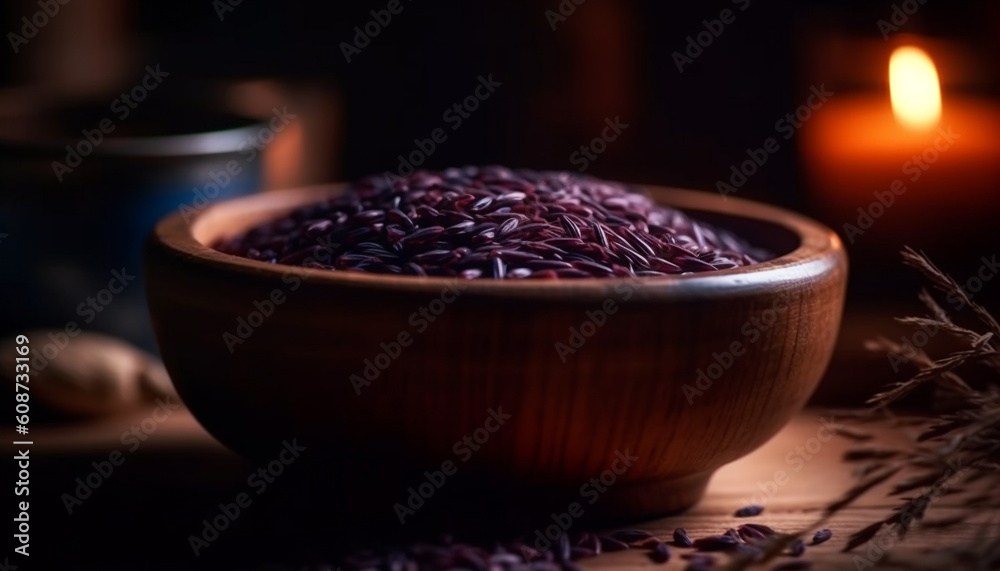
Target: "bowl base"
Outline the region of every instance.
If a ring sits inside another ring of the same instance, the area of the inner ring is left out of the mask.
[[[324,528],[362,538],[369,536],[432,539],[436,533],[448,532],[472,540],[478,538],[490,540],[519,537],[542,537],[567,531],[581,531],[627,525],[680,512],[696,504],[703,496],[712,472],[703,473],[677,478],[635,482],[619,481],[606,486],[595,479],[577,486],[540,486],[477,474],[451,477],[426,497],[421,497],[417,489],[430,492],[423,479],[412,479],[397,471],[368,472],[365,476],[346,479],[342,465],[339,473],[305,466],[275,488],[275,495],[266,499],[272,513],[267,519],[293,524],[303,536]]]
[[[594,503],[595,512],[602,520],[615,521],[631,521],[647,519],[679,513],[691,507],[700,501],[703,496],[713,472],[707,472],[674,479],[663,479],[624,483],[609,487],[606,495]]]

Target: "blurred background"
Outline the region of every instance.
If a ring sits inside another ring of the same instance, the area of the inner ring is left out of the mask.
[[[701,3],[591,0],[492,2],[280,2],[221,0],[187,3],[111,0],[4,0],[2,22],[9,48],[0,51],[0,233],[1,286],[13,302],[0,319],[2,332],[79,323],[85,329],[108,332],[154,350],[138,278],[111,304],[79,305],[105,288],[117,269],[139,275],[141,242],[156,218],[178,209],[194,214],[210,200],[265,190],[349,179],[374,172],[492,163],[543,169],[571,169],[620,180],[694,188],[782,205],[816,217],[845,237],[852,260],[851,300],[838,360],[866,359],[860,341],[909,304],[919,282],[897,262],[903,244],[926,250],[943,268],[963,277],[995,252],[1000,161],[998,67],[1000,2],[860,2],[727,0]],[[889,55],[900,46],[918,46],[935,62],[944,115],[924,133],[905,129],[891,111],[888,76]],[[946,125],[959,134],[953,147],[918,160]],[[898,179],[907,186],[888,209],[867,208]],[[448,139],[425,154],[418,145],[439,127]],[[839,383],[827,383],[817,398],[837,400]],[[474,97],[481,82],[493,83],[486,99]],[[983,287],[978,299],[996,298],[996,287]]]

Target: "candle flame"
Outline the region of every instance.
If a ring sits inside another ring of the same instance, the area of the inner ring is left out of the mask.
[[[907,46],[896,49],[890,57],[889,68],[890,98],[896,120],[913,130],[926,130],[936,126],[940,118],[942,109],[940,84],[936,68],[928,54],[919,48]]]

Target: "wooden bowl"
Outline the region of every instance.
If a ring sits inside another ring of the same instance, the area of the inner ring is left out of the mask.
[[[735,231],[781,256],[755,266],[700,274],[636,280],[467,281],[317,270],[269,264],[219,253],[207,245],[341,190],[331,186],[269,193],[211,205],[188,224],[180,213],[160,221],[147,244],[145,267],[150,310],[163,359],[179,393],[205,428],[227,446],[260,462],[275,460],[286,441],[306,446],[311,470],[328,469],[318,480],[334,496],[355,496],[355,486],[368,485],[367,496],[389,514],[427,481],[439,489],[437,471],[458,482],[491,482],[493,492],[520,490],[515,494],[542,492],[564,507],[577,500],[593,514],[615,517],[652,516],[684,509],[699,500],[713,470],[752,451],[773,436],[808,400],[829,360],[840,323],[848,265],[842,244],[831,230],[794,213],[752,202],[675,189],[648,188],[656,200]]]

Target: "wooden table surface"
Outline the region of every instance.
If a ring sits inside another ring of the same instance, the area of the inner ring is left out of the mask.
[[[138,554],[157,548],[161,539],[184,552],[186,535],[196,532],[206,508],[230,497],[235,484],[242,484],[253,466],[229,452],[211,438],[185,410],[171,415],[140,447],[126,456],[126,463],[71,516],[57,497],[73,490],[75,477],[87,474],[65,462],[67,458],[77,458],[76,466],[88,467],[91,461],[106,458],[109,451],[123,448],[120,437],[129,426],[147,417],[148,413],[108,419],[86,425],[52,426],[35,430],[32,455],[41,466],[32,470],[43,479],[40,483],[51,509],[43,517],[59,524],[53,533],[64,534],[104,525],[114,527],[147,521],[149,538],[128,540]],[[635,526],[669,538],[674,528],[684,527],[692,537],[717,534],[748,521],[762,523],[782,531],[796,531],[811,524],[825,505],[853,485],[852,467],[840,461],[845,450],[857,445],[841,438],[825,439],[824,420],[837,422],[837,418],[819,410],[806,410],[766,445],[746,457],[721,469],[714,477],[703,501],[686,513],[649,522],[636,522]],[[808,549],[805,558],[814,563],[813,569],[859,569],[855,556],[868,557],[864,548],[851,554],[840,553],[849,534],[888,514],[897,501],[885,498],[884,489],[877,489],[852,506],[836,515],[824,526],[835,532],[832,541]],[[983,524],[965,523],[942,529],[919,524],[905,541],[888,549],[888,560],[921,556],[925,549],[977,539]],[[634,550],[603,555],[581,562],[585,569],[636,569],[654,566],[642,551]],[[926,518],[932,522],[960,514],[963,495],[942,497]],[[764,513],[751,519],[733,517],[733,511],[753,501],[766,505]],[[43,537],[38,533],[36,549],[57,549],[64,539]],[[660,569],[683,569],[687,563],[679,556],[689,550],[673,549],[673,559]],[[195,568],[202,562],[163,559],[172,563],[161,568]],[[148,515],[152,509],[158,513],[177,512],[154,520]],[[885,438],[903,439],[900,434],[886,432]],[[785,556],[764,567],[791,560]],[[164,520],[172,520],[169,525],[158,526]],[[113,568],[87,565],[80,568]]]

